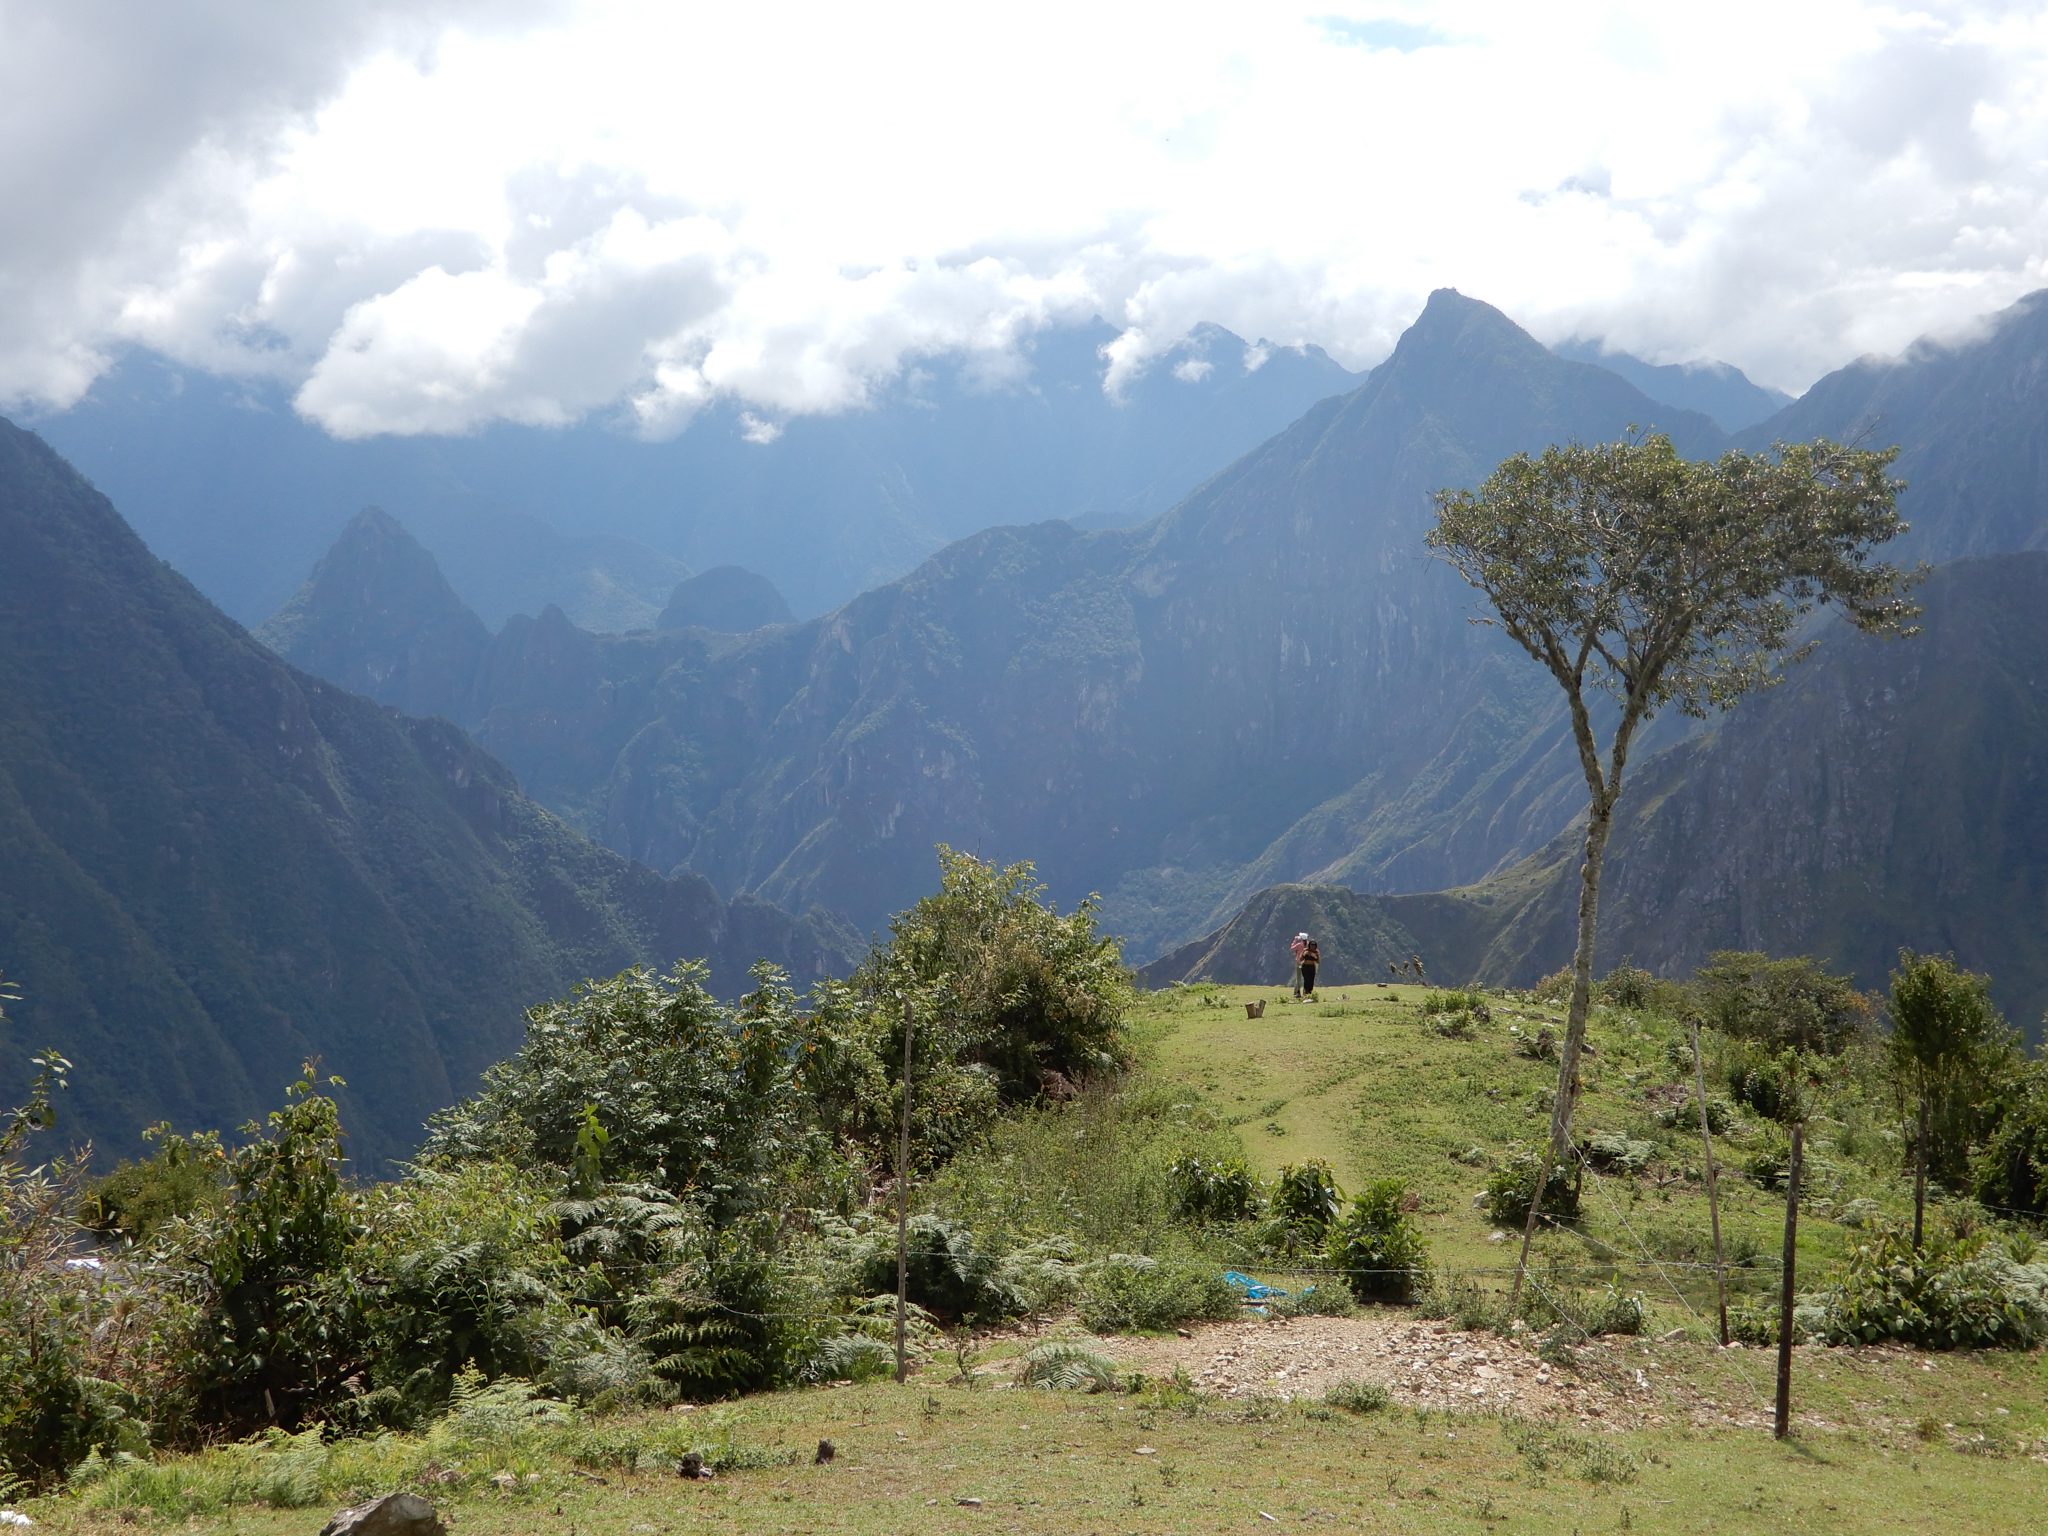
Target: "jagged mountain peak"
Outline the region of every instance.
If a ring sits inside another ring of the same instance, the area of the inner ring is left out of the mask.
[[[258,631],[258,638],[293,665],[412,714],[458,714],[471,677],[490,638],[484,625],[452,589],[431,553],[395,519],[378,507],[367,507],[352,518],[297,593]]]

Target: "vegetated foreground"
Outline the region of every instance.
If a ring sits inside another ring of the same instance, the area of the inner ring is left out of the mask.
[[[405,1481],[431,1496],[455,1529],[506,1536],[630,1536],[683,1531],[888,1533],[988,1529],[1042,1533],[1260,1531],[1289,1527],[1390,1532],[1528,1532],[2021,1531],[2038,1529],[2039,1464],[2007,1450],[1965,1455],[1939,1417],[1998,1436],[1990,1401],[2040,1402],[2038,1364],[2007,1358],[1941,1359],[1930,1373],[1888,1351],[1881,1362],[1817,1351],[1821,1375],[1808,1389],[1810,1407],[1834,1427],[1803,1421],[1800,1441],[1780,1446],[1756,1431],[1705,1433],[1677,1426],[1590,1433],[1536,1419],[1395,1409],[1359,1413],[1311,1402],[1221,1401],[1159,1383],[1138,1394],[1080,1394],[925,1380],[768,1394],[734,1405],[561,1426],[453,1425],[425,1443],[395,1437],[333,1446],[317,1476],[330,1497],[316,1509],[246,1508],[190,1517],[150,1517],[150,1527],[281,1536],[312,1531],[328,1506]],[[1927,1443],[1855,1427],[1858,1402],[1906,1395],[1935,1426]],[[137,1530],[132,1514],[45,1500],[29,1508],[48,1531],[99,1534]],[[678,1451],[694,1445],[709,1450],[712,1479],[685,1482],[673,1470]],[[1657,1347],[1652,1360],[1701,1359],[1700,1347]],[[816,1464],[818,1440],[831,1440],[835,1458]]]
[[[127,1530],[137,1514],[189,1530],[303,1531],[309,1511],[404,1485],[424,1492],[467,1528],[497,1531],[921,1531],[989,1518],[1017,1531],[1169,1531],[1307,1522],[1382,1530],[1657,1531],[2031,1529],[2048,1442],[2048,1364],[2039,1351],[1799,1347],[1794,1367],[1795,1441],[1769,1439],[1772,1350],[1713,1344],[1711,1252],[1680,1025],[1655,1006],[1603,1005],[1595,1023],[1580,1138],[1609,1166],[1586,1174],[1579,1219],[1544,1231],[1524,1318],[1507,1321],[1502,1303],[1512,1252],[1486,1207],[1498,1173],[1543,1132],[1557,1008],[1532,995],[1355,986],[1297,1005],[1276,989],[1200,986],[1140,998],[1133,1029],[1140,1065],[1116,1090],[1013,1114],[924,1185],[919,1202],[935,1219],[1027,1236],[1055,1209],[1085,1254],[1120,1236],[1176,1273],[1231,1266],[1290,1294],[1232,1319],[1132,1335],[1105,1334],[1149,1293],[1084,1294],[1079,1314],[913,1338],[920,1369],[907,1385],[845,1384],[763,1393],[726,1405],[591,1414],[552,1403],[521,1382],[459,1381],[450,1414],[420,1433],[323,1442],[317,1429],[190,1456],[104,1467],[29,1509],[53,1531]],[[1187,1219],[1191,1159],[1216,1175],[1273,1177],[1267,1222],[1316,1158],[1349,1190],[1390,1175],[1405,1189],[1433,1271],[1418,1305],[1354,1307],[1325,1250],[1277,1264],[1256,1219]],[[1849,1063],[1836,1073],[1815,1116],[1800,1234],[1801,1291],[1820,1288],[1875,1225],[1911,1212],[1891,1110]],[[1708,1031],[1708,1066],[1736,1309],[1773,1293],[1782,1195],[1765,1190],[1781,1132],[1754,1108],[1722,1097],[1741,1076],[1746,1042]],[[1954,1229],[1987,1219],[1981,1207],[1937,1201],[1930,1224]],[[674,1469],[693,1450],[714,1476],[683,1481]],[[1040,1391],[1022,1385],[1033,1373],[1094,1391]]]

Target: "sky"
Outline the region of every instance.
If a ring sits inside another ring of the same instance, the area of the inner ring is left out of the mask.
[[[0,0],[0,409],[61,411],[131,347],[289,388],[300,413],[339,437],[472,432],[499,420],[554,427],[597,414],[651,437],[675,433],[712,400],[743,406],[765,440],[794,415],[856,409],[924,358],[959,355],[990,380],[1016,379],[1035,331],[1100,316],[1119,331],[1102,358],[1111,394],[1204,320],[1277,344],[1317,343],[1353,368],[1377,363],[1437,286],[1495,303],[1545,341],[1592,335],[1657,362],[1716,356],[1793,392],[1853,357],[1956,334],[2048,280],[2048,8],[2037,4],[1877,5],[1848,0],[1640,4],[1091,4],[695,5],[609,0],[181,0]]]

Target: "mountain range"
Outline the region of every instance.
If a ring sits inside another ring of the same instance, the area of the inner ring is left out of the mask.
[[[694,632],[606,638],[577,629],[559,610],[506,625],[472,669],[431,698],[412,690],[424,654],[464,627],[446,592],[430,602],[424,549],[403,582],[381,587],[375,529],[345,539],[282,622],[266,629],[289,659],[395,703],[447,713],[511,766],[531,792],[595,838],[660,870],[686,868],[799,911],[824,906],[870,928],[925,888],[934,841],[1036,862],[1064,899],[1102,890],[1106,917],[1142,955],[1197,931],[1267,880],[1341,860],[1351,881],[1390,890],[1469,880],[1541,844],[1562,817],[1545,800],[1556,777],[1555,711],[1543,688],[1491,632],[1470,626],[1467,590],[1421,551],[1434,487],[1474,483],[1507,452],[1661,423],[1689,453],[1715,452],[1726,438],[1708,417],[1658,406],[1609,370],[1557,358],[1489,305],[1440,291],[1385,363],[1352,393],[1325,401],[1150,524],[1086,532],[1063,520],[983,531],[818,620],[735,639]],[[410,629],[384,616],[417,602]],[[362,637],[356,651],[314,637]]]
[[[741,991],[754,960],[772,958],[804,980],[852,963],[855,936],[819,913],[797,920],[750,896],[726,902],[699,876],[666,879],[580,837],[525,797],[505,769],[446,721],[411,719],[285,665],[146,550],[110,504],[32,433],[0,421],[0,842],[8,850],[0,897],[0,964],[24,993],[0,1067],[0,1102],[15,1103],[28,1050],[53,1044],[79,1065],[63,1107],[67,1132],[126,1153],[147,1123],[230,1127],[270,1105],[309,1056],[348,1080],[348,1119],[359,1161],[374,1167],[411,1150],[425,1115],[472,1087],[480,1070],[517,1045],[524,1007],[630,963],[706,957],[721,992]]]
[[[1422,550],[1434,489],[1474,484],[1509,452],[1657,427],[1690,455],[1817,434],[1901,443],[1912,554],[1946,563],[1926,584],[1926,635],[1888,646],[1832,634],[1790,682],[1702,731],[1665,726],[1644,746],[1611,859],[1602,956],[1682,968],[1723,943],[1810,949],[1877,981],[1899,943],[1947,949],[1992,971],[2014,1017],[2034,1018],[2044,1000],[2039,777],[2048,476],[2040,456],[2048,303],[2024,300],[1969,339],[1851,365],[1733,438],[1710,416],[1655,401],[1609,366],[1556,356],[1487,304],[1443,290],[1364,381],[1311,407],[1148,522],[1101,510],[979,530],[815,618],[780,597],[791,541],[756,537],[746,568],[648,574],[647,623],[605,633],[549,602],[528,613],[479,612],[407,517],[360,510],[261,631],[267,652],[145,551],[101,499],[26,433],[6,438],[4,586],[5,821],[18,866],[0,909],[0,957],[75,1053],[123,1064],[84,1106],[94,1127],[131,1127],[141,1115],[231,1120],[312,1048],[368,1085],[373,1155],[385,1156],[512,1037],[520,1006],[629,959],[707,953],[726,988],[756,953],[814,974],[931,886],[935,841],[1036,864],[1063,905],[1092,890],[1153,981],[1203,974],[1264,980],[1278,933],[1320,932],[1335,980],[1419,952],[1440,979],[1529,979],[1562,963],[1582,793],[1550,679],[1481,624],[1474,595]],[[123,1053],[122,1022],[142,1018],[144,1050]]]
[[[1142,522],[1356,377],[1317,349],[1252,345],[1215,326],[1202,326],[1112,399],[1104,393],[1102,350],[1117,333],[1103,323],[1050,329],[1030,340],[1008,373],[935,358],[843,414],[767,422],[736,406],[710,408],[674,439],[648,443],[601,419],[558,430],[500,425],[470,436],[335,440],[294,412],[289,393],[270,383],[195,375],[142,352],[127,357],[80,405],[36,423],[45,436],[122,506],[146,541],[232,616],[253,627],[271,615],[342,526],[367,504],[385,507],[429,548],[465,602],[492,628],[553,604],[586,629],[617,632],[652,625],[677,584],[695,571],[732,564],[766,575],[800,616],[814,616],[906,571],[950,541],[998,524],[1057,516],[1102,525]]]

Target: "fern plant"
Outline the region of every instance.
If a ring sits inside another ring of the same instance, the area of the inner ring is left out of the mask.
[[[1018,1379],[1020,1385],[1043,1390],[1071,1390],[1089,1392],[1114,1391],[1118,1385],[1115,1364],[1104,1355],[1073,1342],[1055,1341],[1036,1346],[1024,1356]]]

